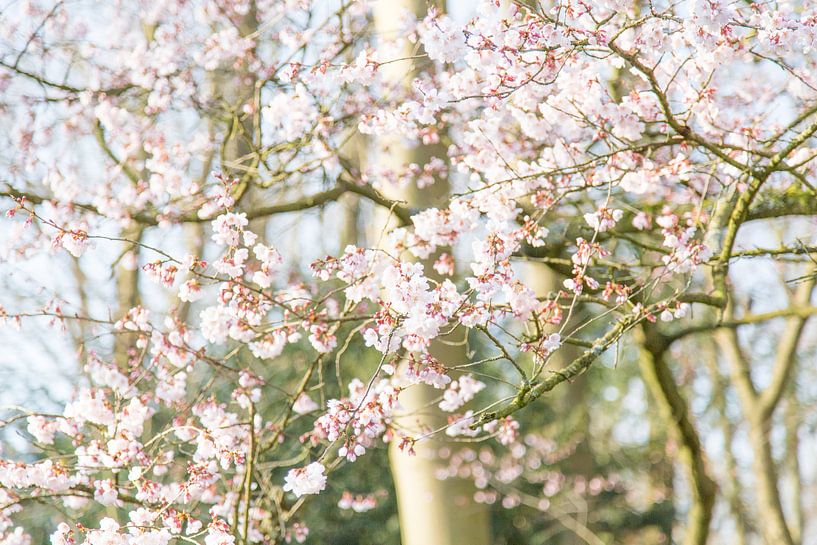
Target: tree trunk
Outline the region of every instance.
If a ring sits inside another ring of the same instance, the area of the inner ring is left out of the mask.
[[[700,438],[694,424],[688,404],[677,385],[665,358],[663,347],[657,347],[651,341],[651,332],[649,326],[642,326],[636,333],[636,340],[642,349],[639,362],[644,382],[657,403],[663,420],[678,443],[678,454],[690,484],[692,500],[684,530],[684,545],[706,545],[709,531],[716,494],[716,485],[709,474]]]
[[[488,507],[473,500],[475,488],[472,482],[457,478],[438,479],[437,472],[446,463],[440,459],[439,452],[444,449],[456,449],[457,445],[447,440],[444,435],[437,434],[417,442],[415,446],[416,454],[412,456],[400,450],[395,442],[391,445],[389,453],[392,474],[396,488],[402,545],[487,545],[490,541],[489,516]],[[400,395],[400,402],[405,411],[405,416],[399,423],[416,437],[425,431],[442,427],[446,422],[446,417],[433,401],[439,400],[439,391],[422,383],[407,389]],[[429,352],[443,363],[461,363],[466,359],[462,345],[446,345],[441,342],[434,342]],[[454,335],[462,337],[463,333],[459,330],[444,340],[455,343]]]
[[[436,473],[442,464],[438,456],[440,449],[456,448],[443,434],[439,433],[416,443],[414,457],[402,452],[394,442],[390,449],[391,469],[396,489],[402,545],[486,545],[490,542],[488,506],[473,501],[475,489],[473,483],[460,479],[438,480]],[[405,411],[400,423],[418,435],[422,430],[437,429],[446,423],[446,415],[431,401],[439,397],[439,391],[419,384],[401,393],[400,402]],[[379,164],[399,169],[411,163],[422,165],[431,157],[446,158],[445,146],[406,146],[397,135],[396,138],[378,138],[374,158]],[[377,3],[375,9],[375,23],[378,36],[393,36],[401,13],[407,9],[421,17],[425,14],[428,3],[423,0],[397,0]],[[448,193],[447,180],[437,180],[434,185],[421,191],[411,190],[393,192],[388,196],[406,200],[413,206],[423,206],[443,203]],[[385,81],[395,87],[407,87],[419,71],[412,61],[402,61],[380,67]],[[430,352],[444,364],[459,364],[466,361],[465,345],[461,343],[448,344],[439,340],[431,344]],[[414,56],[414,45],[406,42],[400,57]],[[376,221],[378,232],[372,234],[376,241],[386,221]],[[424,264],[428,275],[433,261],[427,260]],[[463,333],[457,331],[450,336],[458,336],[460,340]]]

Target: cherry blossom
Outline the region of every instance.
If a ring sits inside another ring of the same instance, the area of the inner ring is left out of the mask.
[[[811,296],[793,293],[812,278],[814,200],[817,153],[815,114],[817,15],[808,2],[748,3],[691,0],[637,10],[624,1],[523,3],[479,0],[465,16],[436,9],[392,14],[393,32],[378,27],[378,10],[368,2],[202,2],[106,3],[97,15],[111,24],[99,33],[74,3],[27,2],[1,14],[0,80],[2,132],[0,269],[9,286],[0,295],[0,326],[15,338],[46,339],[27,359],[55,359],[71,382],[56,407],[15,407],[0,423],[26,445],[0,457],[0,545],[30,543],[23,506],[30,501],[56,508],[48,533],[54,545],[163,545],[179,540],[213,545],[305,541],[310,532],[298,512],[318,500],[361,514],[376,508],[378,492],[332,493],[332,479],[382,448],[422,454],[424,442],[444,441],[449,467],[441,478],[468,477],[478,487],[477,501],[515,509],[533,500],[508,486],[531,474],[544,511],[571,487],[577,498],[618,489],[617,479],[600,475],[583,481],[537,470],[567,453],[524,429],[536,400],[591,369],[606,374],[631,342],[669,357],[683,338],[704,330],[756,327],[750,337],[777,339],[778,323],[811,317]],[[790,303],[756,313],[741,268],[756,258],[784,276]],[[765,402],[769,424],[791,372],[759,371],[772,378],[769,395],[751,380],[748,390]],[[711,468],[702,456],[689,481],[694,508],[712,511],[708,487],[694,481]],[[673,447],[704,451],[711,441],[693,440],[695,409]],[[679,366],[669,376],[696,393],[700,376]],[[778,249],[748,240],[759,231],[781,241]],[[406,408],[417,391],[432,396],[420,411]],[[770,442],[768,429],[751,427],[748,439]]]
[[[283,489],[286,491],[291,491],[298,497],[309,494],[316,494],[325,489],[327,478],[324,474],[325,470],[324,466],[318,462],[313,462],[305,467],[292,469],[287,475]]]

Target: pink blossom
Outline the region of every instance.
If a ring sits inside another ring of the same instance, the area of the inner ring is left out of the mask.
[[[443,400],[439,404],[440,409],[449,412],[456,410],[472,399],[479,392],[485,388],[485,384],[475,379],[469,375],[463,375],[458,379],[451,383],[449,387],[445,391],[443,395]]]
[[[293,411],[298,414],[307,414],[316,410],[319,408],[319,405],[306,394],[302,392],[298,397],[293,405]]]
[[[324,473],[325,467],[318,462],[314,462],[303,468],[297,468],[290,470],[286,477],[285,483],[283,489],[286,491],[291,491],[298,497],[311,494],[317,494],[325,489],[327,479]]]
[[[58,423],[42,416],[32,415],[27,418],[27,431],[39,442],[45,445],[53,444],[55,435],[58,429]]]
[[[236,213],[228,212],[217,217],[212,223],[213,231],[212,240],[218,244],[234,247],[238,246],[241,232],[248,223],[245,213]]]

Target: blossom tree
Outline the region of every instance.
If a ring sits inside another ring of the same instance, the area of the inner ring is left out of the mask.
[[[810,2],[484,2],[468,13],[394,11],[384,32],[382,3],[350,0],[198,0],[98,2],[32,0],[3,10],[0,47],[2,254],[1,318],[7,334],[24,340],[22,359],[51,353],[57,366],[76,369],[75,390],[58,410],[31,399],[28,406],[4,407],[5,452],[0,460],[0,545],[31,544],[29,511],[36,504],[49,506],[51,544],[277,543],[309,540],[309,510],[328,495],[339,508],[365,512],[378,502],[379,492],[340,490],[341,474],[364,475],[377,451],[391,444],[392,457],[439,456],[438,480],[472,480],[462,511],[493,503],[537,509],[589,544],[620,539],[609,521],[577,517],[554,506],[565,479],[537,471],[573,454],[527,426],[551,399],[595,366],[607,381],[634,368],[658,410],[643,417],[667,430],[661,442],[683,479],[678,512],[656,542],[673,538],[691,544],[758,537],[768,544],[805,543],[814,533],[803,514],[801,439],[813,423],[814,334],[808,334],[817,269],[814,229],[817,212],[817,12]],[[583,498],[628,487],[609,475],[573,482]],[[366,225],[366,236],[340,237],[349,195],[357,203],[352,220]],[[398,496],[408,490],[394,462]],[[48,331],[47,344],[34,341],[33,330]]]

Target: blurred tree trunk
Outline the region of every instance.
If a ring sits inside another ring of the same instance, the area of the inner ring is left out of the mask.
[[[667,363],[665,353],[666,347],[660,341],[652,327],[643,325],[635,331],[636,340],[639,344],[641,351],[639,362],[643,380],[652,396],[656,401],[663,421],[678,446],[678,456],[682,464],[690,485],[691,503],[684,529],[684,545],[703,545],[707,543],[717,489],[716,485],[710,476],[704,451],[687,401],[680,390]]]
[[[120,238],[131,242],[119,257],[115,270],[116,284],[116,318],[121,319],[132,308],[138,305],[140,300],[139,287],[139,262],[142,237],[144,233],[144,226],[133,222],[123,228]],[[129,352],[138,335],[124,331],[114,336],[113,357],[118,367],[123,368],[127,367],[129,359]],[[149,180],[149,173],[144,166],[139,173],[131,169],[123,168],[123,172],[130,180],[133,185]],[[152,42],[154,38],[155,25],[142,24],[142,30],[146,41]],[[97,141],[106,152],[110,149],[101,125],[97,127]],[[139,158],[144,162],[148,157],[141,145]],[[145,101],[141,100],[138,104],[144,109]]]
[[[789,495],[792,515],[791,520],[791,530],[792,538],[795,543],[801,543],[804,520],[802,489],[803,480],[799,458],[799,427],[802,417],[800,407],[794,387],[791,387],[786,400],[783,418],[786,434],[785,447],[784,468],[789,484],[790,490]]]
[[[568,415],[558,433],[568,432],[581,437],[573,453],[563,464],[565,471],[573,475],[584,477],[588,483],[593,476],[596,466],[594,457],[589,440],[590,436],[590,414],[588,373],[583,373],[564,386],[561,396],[554,391],[554,398],[558,398],[559,406],[557,410],[561,415]],[[563,275],[544,264],[533,261],[521,263],[521,277],[525,283],[540,299],[563,288]],[[576,345],[565,344],[550,357],[548,368],[552,370],[559,370],[567,366],[582,354],[582,349]],[[575,325],[582,322],[582,310],[577,306],[564,332],[570,332]],[[589,512],[578,512],[575,517],[586,527],[589,523]],[[584,539],[574,533],[570,543],[585,543]],[[558,331],[559,327],[554,327],[549,333]]]
[[[261,199],[261,190],[253,184],[257,176],[257,169],[260,157],[256,151],[260,146],[260,92],[256,75],[249,69],[249,61],[238,68],[230,67],[217,69],[212,75],[213,97],[224,105],[229,120],[224,128],[225,132],[222,143],[220,161],[222,170],[228,177],[239,179],[239,184],[234,189],[234,196],[240,208],[252,208],[255,203]],[[250,2],[248,11],[235,23],[242,38],[254,34],[258,28],[256,2]],[[259,218],[250,222],[250,229],[260,237],[260,242],[264,242],[267,219]]]
[[[457,445],[446,440],[444,435],[437,434],[415,444],[416,454],[412,456],[400,450],[396,442],[392,443],[389,452],[392,474],[396,488],[402,545],[486,545],[490,543],[489,514],[487,506],[474,502],[473,497],[475,490],[473,483],[464,479],[455,478],[439,479],[436,474],[446,462],[440,460],[439,451],[443,449],[455,449]],[[400,402],[406,413],[400,420],[400,424],[416,437],[428,430],[438,429],[446,424],[446,417],[434,402],[439,399],[439,390],[423,384],[410,387],[400,395]],[[458,330],[443,340],[433,343],[430,353],[442,362],[450,364],[465,362],[464,344],[460,343],[464,332]],[[443,342],[458,343],[454,345],[447,345]]]
[[[747,423],[749,439],[753,452],[753,468],[758,514],[761,522],[758,526],[767,545],[796,545],[798,531],[792,531],[785,517],[779,487],[779,469],[773,455],[771,441],[771,431],[774,413],[796,370],[797,350],[808,316],[793,316],[786,319],[785,327],[777,342],[777,348],[773,364],[770,384],[764,389],[757,389],[752,378],[751,357],[744,353],[739,341],[737,333],[734,328],[722,328],[715,334],[729,364],[733,383]],[[811,276],[797,286],[790,302],[793,308],[804,307],[809,304],[817,280],[817,276]],[[731,319],[734,311],[733,305],[729,304],[725,312],[725,319]],[[797,526],[796,513],[792,526]]]
[[[436,474],[441,465],[438,454],[441,449],[455,447],[441,432],[417,443],[414,457],[400,450],[395,443],[391,444],[389,455],[397,495],[402,545],[486,545],[490,542],[488,506],[474,502],[473,497],[475,490],[473,483],[462,479],[438,479]],[[438,429],[446,424],[448,417],[432,402],[440,396],[439,391],[424,385],[416,385],[401,393],[400,401],[406,413],[399,422],[416,436],[431,429]],[[406,146],[399,136],[394,138],[379,138],[374,156],[378,164],[398,169],[412,163],[422,165],[432,157],[446,158],[445,146]],[[407,9],[423,18],[429,3],[423,0],[397,0],[390,2],[380,2],[375,5],[375,24],[378,35],[394,35],[401,12]],[[446,338],[435,341],[429,351],[444,364],[461,364],[467,360],[463,331],[457,330]],[[404,199],[414,206],[424,206],[443,203],[449,191],[447,180],[438,179],[434,185],[417,192],[416,188],[397,192],[389,197]],[[380,67],[386,83],[397,87],[410,85],[419,72],[416,65],[407,66],[410,60]],[[406,41],[400,56],[409,57],[414,54],[414,45]],[[432,258],[424,262],[427,275],[432,276]],[[385,222],[377,221],[380,230]],[[378,238],[379,232],[372,235]]]
[[[712,345],[711,339],[707,339],[704,348],[705,352],[704,357],[710,374],[712,385],[712,404],[720,425],[724,443],[724,462],[726,475],[721,485],[735,523],[735,545],[746,545],[746,536],[749,530],[749,523],[742,497],[742,485],[738,471],[737,462],[734,455],[733,446],[735,431],[735,424],[731,421],[727,412],[726,394],[727,384],[718,366],[717,353]]]

